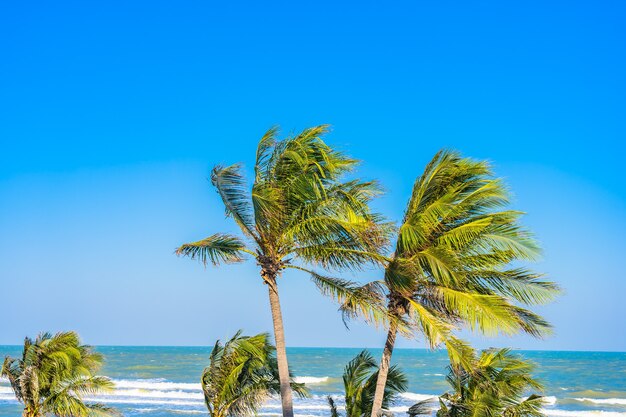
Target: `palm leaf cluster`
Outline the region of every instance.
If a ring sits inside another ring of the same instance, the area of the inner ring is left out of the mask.
[[[543,417],[542,408],[544,401],[543,397],[535,394],[528,395],[531,390],[542,390],[542,385],[531,376],[534,369],[533,364],[512,353],[509,349],[490,349],[482,351],[478,357],[474,354],[469,360],[470,366],[450,365],[447,380],[452,390],[439,397],[439,408],[437,412],[437,417]],[[427,402],[420,402],[409,410],[410,417],[420,414],[430,414],[423,411],[428,408]]]
[[[274,356],[275,347],[269,342],[269,335],[264,333],[253,336],[243,336],[238,332],[223,345],[218,339],[210,355],[210,364],[203,371],[201,383],[207,408],[211,417],[242,416],[256,415],[261,404],[271,395],[280,393],[280,385],[276,360]],[[308,392],[303,384],[291,382],[292,390],[302,397],[307,396]]]
[[[5,357],[0,374],[9,380],[16,397],[24,406],[24,417],[38,417],[50,414],[63,417],[83,417],[115,414],[114,410],[101,404],[86,403],[82,398],[113,389],[113,384],[108,378],[96,375],[102,365],[103,357],[89,346],[81,344],[77,334],[73,332],[64,332],[56,334],[44,333],[38,335],[35,340],[26,337],[21,358]]]
[[[358,286],[349,281],[326,276],[306,268],[305,264],[319,265],[325,268],[353,268],[372,261],[371,253],[376,252],[386,244],[390,226],[383,222],[381,216],[371,212],[369,202],[380,192],[376,182],[342,179],[356,167],[358,162],[324,144],[322,138],[329,126],[323,125],[307,129],[283,140],[277,140],[277,129],[270,129],[259,142],[254,170],[254,182],[249,190],[240,165],[218,166],[212,170],[211,180],[225,206],[226,215],[234,220],[243,232],[242,237],[218,233],[196,242],[185,244],[177,249],[178,254],[216,265],[243,261],[247,255],[252,256],[261,267],[261,273],[265,282],[271,285],[282,270],[290,268],[306,271],[323,293],[343,301],[349,300],[364,312],[381,313],[367,304],[370,293],[359,290]]]
[[[345,413],[346,417],[361,417],[369,415],[371,411],[375,392],[378,375],[378,364],[369,352],[365,350],[361,352],[346,365],[343,374],[343,381],[345,393]],[[408,379],[402,371],[394,365],[389,371],[383,399],[383,407],[386,408],[396,400],[398,394],[406,391],[408,387]],[[340,414],[333,398],[328,396],[328,400],[331,410],[331,416],[336,417]]]
[[[202,240],[180,246],[176,253],[214,264],[240,262],[250,255],[260,267],[261,278],[267,286],[274,327],[284,417],[293,417],[293,408],[288,373],[288,365],[282,315],[278,291],[278,279],[287,267],[306,272],[322,293],[350,305],[367,316],[369,320],[379,322],[386,318],[386,310],[378,307],[377,294],[363,290],[353,282],[323,275],[312,270],[306,265],[317,265],[327,268],[355,268],[373,259],[367,254],[376,252],[386,244],[388,228],[379,215],[371,212],[369,206],[371,199],[379,193],[377,183],[343,178],[356,167],[356,161],[326,145],[322,138],[329,128],[324,125],[307,129],[283,140],[277,140],[277,129],[270,129],[261,139],[257,149],[253,183],[250,189],[246,184],[240,164],[214,167],[211,180],[223,202],[227,216],[231,217],[241,229],[243,236],[214,234]]]
[[[531,235],[518,221],[522,213],[508,209],[509,195],[501,180],[495,178],[488,163],[461,157],[457,152],[441,151],[431,161],[416,181],[400,227],[392,256],[387,260],[384,277],[389,313],[398,319],[391,323],[381,365],[381,376],[372,417],[378,417],[385,374],[384,366],[388,366],[397,331],[410,335],[418,333],[434,348],[444,342],[453,361],[462,361],[469,347],[454,336],[453,331],[464,326],[488,335],[513,334],[522,331],[537,337],[549,332],[550,326],[543,318],[521,306],[544,303],[552,299],[558,292],[558,286],[525,267],[517,266],[517,262],[535,260],[541,251]],[[343,309],[348,316],[355,315],[351,306],[347,305]]]
[[[416,182],[399,231],[394,252],[387,265],[384,278],[388,293],[390,311],[410,324],[410,328],[420,330],[432,347],[450,338],[452,328],[462,324],[488,335],[502,333],[511,334],[522,331],[538,337],[549,330],[549,324],[539,316],[517,304],[542,304],[552,299],[559,290],[555,283],[543,279],[541,275],[526,268],[512,265],[517,261],[534,260],[541,252],[529,232],[519,224],[519,218],[522,213],[506,209],[509,203],[508,193],[501,180],[494,178],[488,163],[464,158],[454,152],[442,151],[436,155]]]

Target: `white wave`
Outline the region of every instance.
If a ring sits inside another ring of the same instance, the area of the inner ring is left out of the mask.
[[[0,394],[13,394],[13,392],[12,388],[8,387],[4,387],[0,386]]]
[[[156,398],[171,399],[182,399],[203,400],[204,398],[202,393],[179,391],[181,390],[173,391],[147,390],[135,389],[123,390],[117,389],[102,395],[102,397],[111,397],[109,396],[121,397]]]
[[[424,376],[444,376],[444,374],[438,373],[425,373]]]
[[[88,401],[95,402],[103,402],[109,404],[134,404],[141,405],[139,404],[160,405],[169,405],[192,406],[200,406],[204,407],[206,404],[202,401],[169,400],[163,399],[141,398],[116,398],[97,396],[93,396],[95,397],[84,398]]]
[[[582,398],[572,398],[575,400],[585,402],[591,402],[597,404],[620,405],[626,405],[626,398],[608,398],[604,399],[592,398],[588,398],[584,397]]]
[[[162,379],[149,379],[127,380],[123,379],[119,380],[114,379],[111,381],[115,384],[116,388],[132,388],[164,391],[165,390],[186,390],[201,391],[201,385],[198,383],[180,383],[172,382]]]
[[[558,399],[554,396],[544,396],[543,399],[544,404],[548,405],[552,405],[556,404],[557,400]]]
[[[303,376],[299,376],[301,377],[296,376],[295,378],[294,376],[294,381],[298,383],[313,384],[321,384],[325,383],[329,380],[328,376],[323,377]]]
[[[548,416],[557,417],[626,417],[626,413],[620,412],[605,411],[601,410],[575,411],[555,409],[543,409],[542,412]]]
[[[399,395],[402,398],[413,401],[422,401],[430,399],[436,399],[438,395],[425,394],[413,393],[409,392],[406,392]]]

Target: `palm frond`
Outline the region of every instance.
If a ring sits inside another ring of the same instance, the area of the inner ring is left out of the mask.
[[[240,171],[241,167],[238,163],[227,167],[217,166],[212,170],[211,181],[223,201],[227,215],[232,217],[239,226],[245,235],[258,241],[259,239],[255,226],[253,208],[250,201],[249,191],[242,175]]]
[[[238,238],[230,235],[222,234],[215,234],[202,240],[181,245],[176,251],[176,254],[180,256],[187,256],[193,259],[197,259],[205,265],[210,262],[214,265],[218,265],[222,263],[231,263],[240,262],[244,260],[243,256],[246,249],[245,244]]]

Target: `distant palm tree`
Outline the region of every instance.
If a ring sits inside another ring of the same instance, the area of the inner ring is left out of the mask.
[[[383,396],[391,357],[398,331],[409,335],[417,330],[433,348],[444,342],[453,359],[461,360],[467,346],[453,336],[452,331],[462,325],[489,335],[501,332],[511,334],[522,331],[537,337],[549,331],[550,325],[539,316],[515,304],[533,304],[549,302],[558,292],[558,285],[525,268],[511,265],[519,260],[534,260],[541,251],[529,232],[519,225],[518,219],[522,213],[506,209],[509,202],[508,193],[501,180],[494,178],[489,165],[485,162],[463,158],[455,152],[442,151],[435,156],[415,183],[398,234],[393,254],[389,257],[371,254],[385,265],[384,281],[367,284],[364,288],[386,295],[388,312],[394,319],[390,320],[387,338],[383,352],[371,416],[378,417],[383,403]],[[359,314],[359,308],[348,303],[344,304],[344,312],[349,316]]]
[[[218,166],[213,169],[211,179],[225,206],[227,215],[233,218],[243,233],[244,239],[226,234],[215,234],[197,242],[185,244],[178,248],[177,253],[214,264],[240,262],[249,254],[260,267],[261,278],[268,288],[274,331],[284,417],[293,417],[293,410],[282,316],[278,291],[278,279],[284,269],[290,268],[306,272],[322,292],[341,301],[349,300],[356,309],[367,311],[374,320],[383,319],[385,312],[370,308],[372,300],[368,293],[349,281],[323,276],[296,262],[316,264],[326,268],[353,268],[371,259],[366,252],[377,252],[385,243],[387,227],[378,223],[380,218],[369,211],[368,203],[379,192],[375,183],[356,180],[343,181],[342,176],[354,168],[357,162],[332,149],[322,141],[322,136],[328,131],[328,126],[317,126],[281,141],[276,140],[277,129],[270,129],[259,142],[254,170],[254,183],[249,193],[238,164],[225,167]]]
[[[274,355],[275,349],[269,341],[269,335],[264,333],[253,336],[242,336],[240,331],[223,345],[218,339],[211,353],[209,366],[204,369],[201,382],[207,408],[211,417],[240,417],[256,415],[259,407],[271,394],[280,394],[280,384],[276,359]],[[301,396],[309,396],[304,384],[299,384],[292,381],[291,386],[294,391]]]
[[[117,414],[113,409],[103,405],[84,402],[82,397],[108,391],[114,387],[108,378],[96,375],[104,359],[89,346],[81,345],[78,335],[73,332],[63,332],[58,334],[42,333],[34,340],[26,338],[24,344],[22,358],[5,357],[0,374],[8,379],[17,399],[24,405],[23,417],[40,417],[51,414],[61,417],[75,417],[102,416]]]
[[[542,409],[544,397],[534,394],[526,396],[529,390],[541,390],[542,386],[532,375],[534,368],[533,364],[514,354],[508,349],[489,349],[481,352],[478,358],[474,353],[465,366],[457,365],[450,365],[447,380],[453,390],[442,395],[439,399],[439,409],[436,417],[489,417],[493,416],[512,417],[540,417],[544,416]],[[408,413],[410,417],[432,414],[428,405],[431,400],[427,400],[419,403],[410,408]]]
[[[372,355],[365,350],[360,353],[346,365],[343,375],[343,379],[345,394],[345,401],[346,417],[366,417],[371,413],[378,374],[378,366]],[[383,407],[387,408],[389,404],[394,402],[398,394],[406,391],[408,386],[408,380],[404,373],[396,366],[392,366],[388,372],[388,376],[383,399]],[[331,417],[338,417],[339,415],[334,399],[329,396],[328,400],[331,410]]]

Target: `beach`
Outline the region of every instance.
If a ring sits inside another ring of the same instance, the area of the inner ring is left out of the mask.
[[[98,347],[97,350],[105,355],[106,363],[102,373],[115,381],[116,391],[93,398],[117,408],[126,416],[147,416],[162,417],[186,414],[206,414],[199,380],[202,369],[209,363],[210,347]],[[546,387],[544,394],[547,400],[545,411],[548,416],[581,416],[626,417],[626,353],[550,351],[519,351],[524,357],[538,364],[536,374]],[[353,348],[289,348],[288,352],[291,367],[298,381],[306,383],[312,394],[311,398],[294,400],[295,414],[301,416],[329,416],[329,411],[325,396],[332,395],[341,404],[342,386],[341,375],[344,365],[361,350]],[[447,391],[445,376],[448,359],[445,351],[431,351],[420,349],[397,349],[392,360],[405,371],[409,379],[409,391],[401,396],[391,409],[398,416],[406,416],[405,410],[415,402]],[[21,407],[15,400],[6,380],[0,380],[0,417],[21,417]],[[259,415],[269,417],[282,415],[279,399],[271,399],[263,407]],[[19,356],[19,346],[0,346],[0,355]],[[379,356],[381,350],[369,349],[375,356]]]

